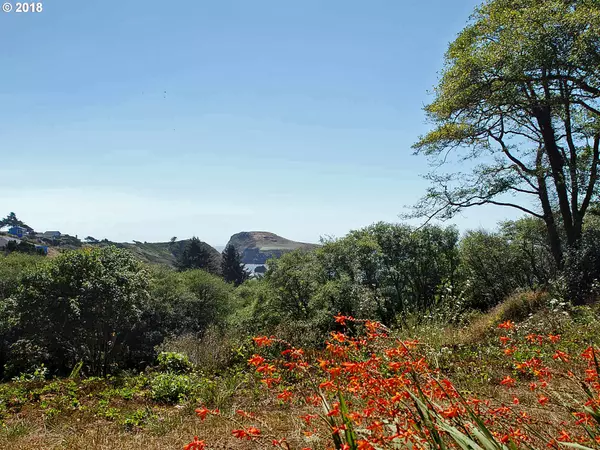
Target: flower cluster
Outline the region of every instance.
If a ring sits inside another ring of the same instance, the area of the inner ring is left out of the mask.
[[[261,336],[254,339],[257,348],[272,347],[271,352],[278,350],[279,357],[270,358],[257,352],[247,361],[274,399],[311,411],[301,416],[305,436],[314,437],[319,446],[339,450],[368,450],[411,447],[419,449],[448,448],[558,448],[565,443],[576,444],[580,449],[600,446],[600,387],[596,349],[592,347],[576,357],[558,348],[561,339],[559,335],[529,335],[520,340],[515,330],[515,324],[509,321],[499,324],[501,353],[508,359],[514,370],[499,381],[511,401],[481,398],[470,393],[462,392],[440,371],[431,367],[418,340],[398,340],[381,323],[339,315],[334,319],[346,332],[332,332],[322,352],[306,352],[274,337]],[[285,438],[275,436],[252,425],[243,425],[232,431],[236,438],[252,442],[268,440],[275,447],[290,449]],[[536,408],[561,408],[573,419],[557,430],[545,423],[545,414],[531,414],[531,396],[535,396]],[[556,378],[580,387],[582,398],[565,400],[551,387]],[[219,412],[200,407],[196,412],[201,419]],[[185,450],[205,449],[204,443],[196,438]],[[252,423],[255,418],[253,414],[237,411],[242,420]],[[542,348],[552,347],[550,361],[544,361]],[[580,367],[583,377],[577,377],[574,373],[575,367]]]

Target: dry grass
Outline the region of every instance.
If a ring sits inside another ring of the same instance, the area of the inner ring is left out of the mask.
[[[463,329],[455,336],[457,343],[464,344],[472,344],[480,342],[501,322],[508,320],[515,321],[519,321],[524,319],[538,310],[549,301],[549,296],[546,292],[538,291],[517,292],[487,313],[477,318],[467,327]]]
[[[232,436],[231,431],[240,426],[224,417],[210,417],[201,422],[189,407],[178,409],[174,406],[170,411],[164,410],[157,420],[150,422],[143,430],[133,431],[126,431],[113,423],[102,419],[84,420],[75,418],[55,424],[49,424],[40,418],[36,420],[16,418],[8,421],[0,436],[0,448],[8,450],[29,450],[33,448],[47,450],[67,449],[72,450],[100,450],[133,449],[142,448],[148,450],[182,449],[196,435],[207,441],[211,449],[218,450],[250,448],[248,441],[241,441]],[[293,448],[300,448],[305,445],[298,417],[303,412],[270,407],[262,413],[261,417],[273,432],[273,437],[286,436]],[[264,440],[264,447],[253,442],[251,448],[271,448],[270,440]]]

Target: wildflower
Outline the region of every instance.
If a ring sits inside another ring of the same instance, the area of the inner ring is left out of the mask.
[[[591,346],[590,346],[582,353],[581,357],[584,359],[591,361],[594,359],[594,353],[595,351],[593,347]]]
[[[343,326],[347,325],[346,324],[346,320],[350,319],[349,318],[349,317],[339,314],[336,316],[334,316],[335,322]]]
[[[571,439],[569,435],[565,430],[561,430],[559,435],[557,439],[560,442],[569,442]]]
[[[497,328],[509,330],[514,329],[514,324],[512,321],[508,320],[504,322],[499,324]]]
[[[308,414],[304,415],[299,417],[307,424],[305,425],[310,425],[311,421],[316,418],[318,417],[318,415]]]
[[[289,390],[285,390],[276,396],[278,397],[276,398],[280,399],[285,402],[290,401],[293,396],[292,392],[289,391]]]
[[[557,359],[562,361],[563,362],[568,362],[569,360],[569,358],[567,354],[566,353],[559,350],[556,350],[555,354],[553,355],[553,359],[557,360]]]
[[[264,364],[264,365],[257,367],[256,371],[260,373],[263,373],[268,375],[272,375],[276,370],[275,366],[274,366],[270,364]]]
[[[264,346],[268,346],[272,345],[273,341],[273,338],[269,338],[265,336],[257,336],[259,337],[254,337],[253,340],[257,346],[261,347]]]
[[[441,412],[442,416],[446,418],[451,418],[458,417],[460,412],[460,411],[456,406],[452,406]]]
[[[183,447],[184,450],[205,450],[206,446],[205,441],[201,440],[198,439],[198,436],[194,436],[194,440]]]
[[[195,412],[198,417],[203,421],[206,417],[208,414],[217,415],[220,413],[219,409],[210,410],[203,406],[204,407],[195,409]]]
[[[203,408],[199,408],[195,409],[195,412],[198,417],[202,420],[204,420],[210,411],[205,407],[201,407]]]
[[[548,339],[553,343],[558,343],[560,341],[561,335],[548,335]]]
[[[236,438],[240,439],[243,439],[247,437],[247,434],[245,430],[241,429],[234,429],[233,431],[232,429],[232,433]]]
[[[332,433],[335,434],[339,434],[340,431],[342,431],[346,430],[346,426],[343,424],[339,426],[336,426],[332,427]]]
[[[545,396],[541,395],[543,396],[538,397],[538,401],[542,406],[546,405],[549,400],[549,398]]]
[[[242,417],[250,418],[254,418],[254,415],[243,410],[239,409],[237,411],[236,409],[236,414],[240,415]]]
[[[510,342],[510,338],[506,336],[500,336],[499,339],[502,345],[506,346]]]
[[[515,396],[514,395],[512,403],[516,405],[520,404],[520,400]]]
[[[258,355],[254,354],[248,361],[249,364],[254,366],[258,366],[262,365],[265,361],[265,358],[262,357]]]
[[[512,377],[508,376],[507,376],[499,383],[502,385],[504,385],[510,387],[514,386],[516,382]]]

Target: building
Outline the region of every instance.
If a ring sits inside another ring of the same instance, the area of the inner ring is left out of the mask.
[[[43,253],[45,255],[49,254],[48,253],[48,246],[40,245],[35,245],[36,250]]]
[[[19,226],[11,226],[13,227],[9,228],[8,233],[14,236],[21,238],[29,233],[29,229]]]
[[[61,237],[61,233],[58,231],[47,231],[43,233],[42,236],[43,237],[47,239],[57,239]]]

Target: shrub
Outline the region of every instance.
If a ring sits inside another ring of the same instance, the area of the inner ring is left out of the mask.
[[[150,386],[152,399],[158,402],[174,404],[183,401],[191,394],[193,385],[192,380],[189,376],[169,373],[163,373],[165,374],[160,374],[151,380]]]
[[[173,352],[161,352],[158,356],[157,360],[160,371],[176,374],[183,374],[189,372],[193,369],[193,364],[189,360],[187,356],[181,353]]]
[[[131,330],[139,323],[142,306],[147,300],[148,274],[142,265],[128,252],[111,247],[68,252],[37,268],[23,278],[20,287],[11,299],[10,313],[17,326],[22,341],[31,343],[33,347],[38,347],[48,356],[44,362],[51,371],[66,375],[79,361],[83,361],[87,372],[96,375],[105,375],[110,371],[120,367],[121,360],[127,353],[125,342]]]

